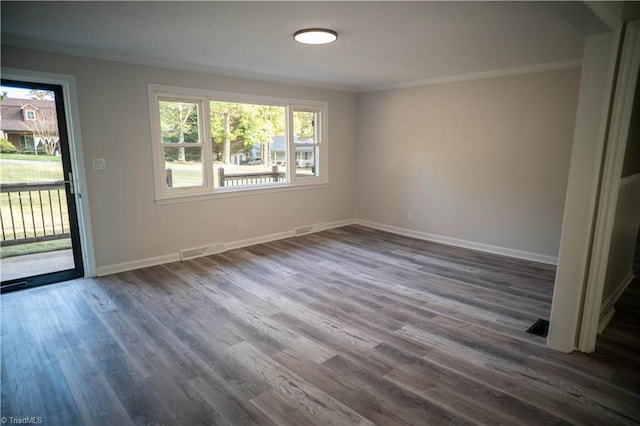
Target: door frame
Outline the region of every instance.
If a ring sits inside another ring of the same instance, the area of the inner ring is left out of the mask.
[[[588,272],[582,320],[579,331],[578,350],[591,353],[595,348],[597,336],[601,324],[601,309],[619,193],[621,178],[637,83],[640,70],[640,19],[626,23],[623,39],[623,45],[612,108],[610,132],[606,148],[602,176],[599,202],[596,212],[595,230],[590,267]]]
[[[74,195],[76,203],[77,217],[84,272],[85,277],[96,277],[96,268],[92,229],[85,170],[83,149],[80,128],[79,112],[75,77],[71,75],[41,72],[2,67],[2,78],[11,80],[58,85],[62,86],[71,165],[74,175]]]

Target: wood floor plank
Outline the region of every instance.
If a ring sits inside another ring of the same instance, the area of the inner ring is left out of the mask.
[[[194,389],[207,404],[212,407],[215,413],[215,417],[207,418],[206,421],[213,424],[228,425],[247,424],[274,425],[278,424],[270,421],[269,418],[264,411],[254,408],[249,404],[244,403],[243,399],[236,396],[237,394],[230,389],[231,387],[227,383],[220,381],[214,381],[209,377],[204,377],[200,376],[189,380],[189,386]],[[262,395],[270,390],[268,389],[258,394]]]
[[[264,413],[275,425],[313,425],[322,426],[323,424],[320,419],[315,419],[311,413],[298,409],[300,408],[295,402],[288,398],[280,392],[272,389],[256,397],[252,398],[250,402]]]
[[[153,390],[153,397],[161,401],[166,400],[170,415],[164,418],[164,423],[171,424],[178,421],[199,422],[205,420],[221,424],[232,424],[234,418],[251,419],[258,423],[266,418],[248,410],[240,401],[264,391],[255,378],[249,376],[221,351],[230,345],[223,342],[212,343],[211,337],[206,341],[220,351],[211,358],[200,357],[198,351],[189,344],[190,338],[180,339],[173,324],[169,321],[172,325],[162,329],[157,336],[164,346],[149,346],[147,356],[151,355],[151,367],[145,370],[145,380]],[[155,317],[136,316],[127,324],[127,328],[142,330],[142,334],[136,335],[135,340],[148,341],[147,331],[158,331],[157,326],[163,322],[157,318],[168,311],[165,306],[154,311]],[[137,293],[130,286],[120,286],[119,290],[132,295]],[[107,318],[109,326],[120,326],[120,319]],[[129,355],[139,366],[142,362],[136,352]],[[135,307],[143,306],[135,299],[130,299]],[[216,396],[216,404],[210,401],[211,396]],[[211,389],[223,389],[217,395]],[[136,326],[136,321],[142,321],[143,327]],[[135,277],[129,276],[130,283],[135,281]],[[171,359],[179,360],[178,364],[171,363]],[[226,375],[230,380],[225,379],[222,375]],[[124,345],[131,346],[127,341]],[[171,297],[165,297],[166,302]],[[224,394],[224,399],[219,396]],[[201,390],[206,389],[206,393]]]
[[[128,296],[134,310],[130,323],[121,317],[114,318],[109,314],[104,314],[108,322],[107,327],[111,330],[121,346],[132,348],[135,352],[130,352],[129,357],[136,365],[143,365],[143,372],[146,379],[159,375],[168,375],[170,380],[180,381],[180,374],[188,379],[208,374],[214,379],[223,376],[218,381],[226,381],[232,390],[243,397],[250,398],[265,390],[261,383],[236,365],[224,352],[227,347],[245,340],[236,337],[244,333],[229,318],[224,310],[217,312],[211,310],[221,331],[214,333],[198,333],[198,327],[193,327],[183,334],[182,321],[176,322],[174,316],[166,317],[168,311],[167,305],[157,300],[153,305],[147,300],[146,307],[157,305],[153,316],[140,316],[143,304],[135,298],[136,290],[129,286],[121,286],[116,289]],[[134,345],[124,341],[117,335],[119,330],[130,339],[134,339]],[[151,339],[149,333],[155,330],[160,330],[158,334]],[[139,349],[140,344],[153,345],[144,350]],[[179,359],[179,364],[171,366],[171,359]],[[125,333],[128,328],[136,330],[136,333]],[[196,312],[196,318],[201,319],[204,317]],[[143,326],[136,326],[135,322],[140,322]],[[261,341],[259,336],[256,340]]]
[[[466,407],[461,411],[474,413],[474,417],[483,423],[513,425],[520,424],[531,424],[531,419],[535,419],[542,424],[560,424],[564,421],[543,410],[500,390],[429,361],[426,356],[413,355],[388,344],[382,344],[375,348],[374,356],[381,357],[397,367],[383,377],[388,379],[419,394],[427,394],[431,399],[453,407]]]
[[[42,318],[48,317],[50,306],[44,296],[47,292],[40,289],[29,290],[30,304],[24,303],[22,294],[3,294],[0,312],[2,322],[1,333],[1,373],[2,415],[6,417],[17,417],[33,416],[48,420],[55,419],[64,424],[82,424],[82,416],[69,386],[66,382],[59,364],[55,356],[55,349],[46,347],[51,340],[33,325],[43,323]],[[45,327],[53,337],[58,332],[45,323]]]
[[[405,315],[409,322],[420,322],[436,314],[454,317],[476,325],[492,329],[519,339],[526,339],[543,343],[540,339],[532,335],[522,333],[523,327],[528,328],[530,324],[520,321],[515,324],[506,324],[501,321],[501,316],[493,314],[489,311],[476,309],[472,312],[459,309],[449,303],[439,303],[443,298],[436,299],[429,297],[420,299],[398,292],[395,288],[359,277],[349,276],[341,278],[340,284],[346,287],[356,287],[363,297],[371,293],[373,299],[385,304],[385,309],[389,311],[389,315]],[[340,268],[336,264],[333,269]],[[458,303],[458,308],[463,307]]]
[[[591,400],[594,405],[614,407],[616,411],[632,413],[640,403],[640,398],[632,393],[618,392],[615,386],[590,375],[580,374],[565,364],[547,361],[539,355],[543,354],[537,346],[514,342],[498,334],[490,333],[485,330],[473,329],[466,324],[455,321],[449,318],[435,318],[432,329],[441,335],[467,346],[472,346],[483,353],[498,354],[501,361],[500,366],[494,364],[494,368],[499,368],[513,375],[521,374],[528,377],[535,373],[536,383],[547,383],[555,390],[561,389],[566,393],[572,393],[582,400]],[[640,411],[630,419],[640,422]],[[513,370],[507,370],[512,362]],[[611,398],[611,394],[616,394],[616,399]]]
[[[323,365],[311,366],[307,361],[282,352],[273,355],[274,359],[312,384],[350,407],[364,417],[378,425],[402,425],[411,424],[412,420],[407,414],[398,410],[388,401],[371,394],[367,389],[352,381],[347,377]]]
[[[596,354],[564,354],[546,349],[545,339],[525,332],[536,318],[549,318],[555,271],[553,266],[433,243],[354,225],[229,251],[211,256],[0,295],[1,343],[2,417],[43,416],[43,424],[78,424],[352,425],[474,424],[483,425],[561,425],[640,424],[639,327],[635,308],[640,304],[640,285],[637,278],[617,305],[611,328],[601,336]]]
[[[72,350],[58,351],[57,357],[66,381],[69,386],[81,413],[84,424],[107,425],[134,425],[133,421],[104,374],[98,370],[96,362],[92,354],[80,348],[76,348]],[[85,365],[84,369],[77,369],[76,365]],[[91,382],[91,386],[86,385]]]
[[[628,414],[616,415],[614,411],[606,410],[599,411],[595,404],[586,402],[591,400],[590,395],[583,389],[574,385],[566,384],[559,376],[553,376],[529,369],[524,364],[524,358],[513,351],[505,350],[497,345],[483,345],[481,341],[477,341],[472,345],[458,342],[449,336],[444,336],[410,326],[407,326],[397,332],[436,348],[443,352],[457,354],[457,359],[465,363],[471,364],[481,369],[488,369],[493,377],[507,378],[514,381],[519,387],[520,391],[525,389],[543,395],[560,399],[564,395],[567,402],[572,401],[576,404],[585,403],[583,409],[573,411],[574,418],[583,418],[592,421],[600,416],[606,419],[607,423],[624,421]],[[562,409],[566,413],[572,412],[568,405]],[[430,357],[431,353],[424,357]]]
[[[275,318],[293,328],[299,333],[324,345],[331,347],[339,354],[367,366],[371,370],[381,374],[388,372],[392,368],[389,365],[369,358],[365,355],[366,349],[356,345],[352,345],[350,341],[346,341],[337,336],[333,333],[328,332],[323,328],[319,328],[294,316],[284,313],[274,315]]]
[[[446,405],[438,404],[427,398],[421,397],[406,389],[388,380],[384,376],[380,376],[340,356],[336,356],[324,363],[325,366],[339,374],[347,377],[379,398],[384,398],[396,407],[396,410],[413,419],[419,419],[426,424],[435,425],[454,424],[458,425],[475,424],[474,420]]]
[[[305,410],[322,424],[337,424],[369,425],[373,424],[354,411],[317,388],[309,384],[303,379],[279,364],[247,343],[243,342],[228,348],[227,352],[233,355],[236,360],[247,368],[251,369],[273,387]]]
[[[312,309],[285,296],[276,291],[261,285],[256,281],[244,281],[238,284],[248,291],[252,292],[256,295],[260,294],[263,298],[279,308],[281,312],[286,312],[297,317],[301,320],[317,327],[321,327],[326,332],[334,335],[338,338],[347,342],[352,345],[364,348],[370,348],[380,343],[379,336],[375,336],[374,333],[361,330],[357,330],[351,325],[347,329],[343,324],[327,315]],[[240,255],[241,249],[236,255]],[[257,275],[256,280],[261,279]]]

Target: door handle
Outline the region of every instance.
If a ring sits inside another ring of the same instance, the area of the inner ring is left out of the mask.
[[[75,193],[75,186],[74,181],[73,174],[74,173],[70,172],[68,174],[68,180],[64,183],[68,183],[69,185],[70,193],[73,194]]]

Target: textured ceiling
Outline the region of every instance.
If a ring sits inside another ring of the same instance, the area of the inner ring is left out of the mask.
[[[542,2],[12,2],[2,1],[2,43],[64,53],[180,68],[337,87],[353,90],[363,90],[464,74],[479,73],[503,69],[576,61],[582,57],[584,35]],[[291,34],[304,27],[328,27],[340,33],[338,41],[326,46],[304,46],[293,41]]]

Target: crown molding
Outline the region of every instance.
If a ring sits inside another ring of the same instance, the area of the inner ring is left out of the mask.
[[[541,64],[530,65],[492,70],[482,72],[459,74],[405,82],[394,83],[383,85],[371,85],[360,89],[359,92],[371,92],[400,89],[415,87],[444,84],[467,81],[526,74],[543,72],[560,70],[564,69],[577,68],[582,66],[582,58],[563,61]]]

